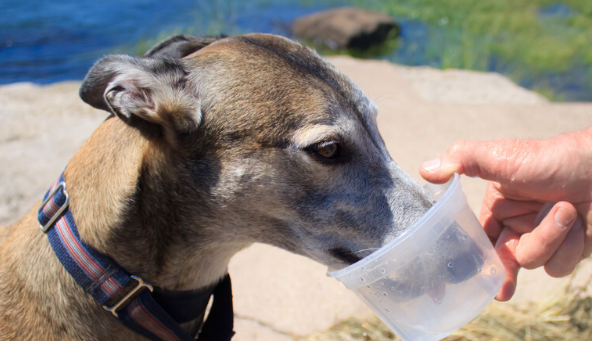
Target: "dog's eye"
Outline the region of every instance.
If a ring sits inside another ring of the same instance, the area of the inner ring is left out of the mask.
[[[336,142],[323,142],[313,147],[313,151],[324,158],[328,159],[332,159],[337,157],[338,156],[340,151],[339,144]]]

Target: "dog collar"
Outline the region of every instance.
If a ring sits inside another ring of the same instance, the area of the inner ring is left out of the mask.
[[[233,308],[230,276],[227,274],[218,284],[200,290],[176,292],[154,288],[139,277],[128,274],[125,270],[109,257],[100,253],[81,240],[72,214],[69,208],[69,199],[63,173],[46,194],[38,212],[38,220],[42,231],[47,235],[53,250],[61,263],[79,285],[105,309],[109,311],[127,327],[151,340],[158,341],[193,341],[197,340],[181,328],[180,324],[198,319],[203,319],[210,296],[214,297],[212,306],[198,338],[201,341],[219,340],[224,341],[230,340],[234,334],[233,327]]]

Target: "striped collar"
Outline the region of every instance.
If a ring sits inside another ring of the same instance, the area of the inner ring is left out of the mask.
[[[217,285],[194,291],[172,292],[153,287],[137,276],[131,275],[109,257],[100,253],[81,240],[72,214],[69,208],[69,199],[63,173],[46,194],[38,212],[38,220],[42,231],[46,234],[55,253],[61,263],[79,285],[94,298],[96,302],[115,316],[127,327],[151,340],[158,341],[196,341],[179,324],[197,320],[202,322],[210,296],[214,297],[213,305],[200,333],[198,340],[203,341],[215,340],[228,341],[233,337],[233,314],[231,284],[228,273]]]

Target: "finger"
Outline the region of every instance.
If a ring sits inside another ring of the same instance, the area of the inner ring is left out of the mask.
[[[513,230],[519,234],[524,234],[529,233],[533,231],[535,226],[535,221],[537,214],[535,213],[529,213],[531,214],[526,214],[519,216],[508,218],[502,221],[502,225]]]
[[[521,140],[509,139],[483,142],[477,141],[457,141],[443,154],[439,158],[425,162],[420,165],[420,175],[429,182],[438,183],[443,183],[447,181],[454,172],[471,176],[477,176],[486,180],[499,181],[499,180],[508,181],[513,178],[514,173],[518,170],[524,155],[529,155],[530,145]]]
[[[495,247],[496,251],[506,270],[506,276],[503,284],[495,299],[499,301],[508,301],[514,294],[516,289],[518,272],[519,272],[520,266],[515,258],[515,253],[519,240],[519,235],[510,229],[504,229],[501,234]]]
[[[476,142],[468,141],[457,141],[443,154],[439,158],[425,162],[420,165],[420,175],[429,182],[436,183],[443,183],[449,180],[451,176],[454,172],[461,174],[465,173],[464,168],[464,163],[467,163],[473,153],[472,150],[477,147]]]
[[[517,247],[516,254],[516,259],[521,266],[528,269],[533,269],[544,265],[555,253],[566,237],[577,217],[575,207],[569,203],[565,202],[561,202],[556,204],[538,226],[530,233],[523,234],[520,238],[520,242]]]
[[[503,196],[494,187],[492,182],[488,182],[485,193],[479,216],[479,220],[482,225],[484,230],[494,245],[495,245],[498,238],[500,234],[503,229],[503,226],[492,211],[493,207],[495,207],[497,201],[503,200]]]
[[[479,219],[487,235],[495,242],[505,225],[513,228],[516,232],[525,233],[531,231],[534,225],[532,221],[527,221],[531,218],[523,217],[519,221],[507,220],[518,216],[536,215],[540,210],[543,204],[536,201],[521,201],[508,199],[501,193],[497,187],[497,183],[493,182],[489,182],[486,189]]]
[[[561,277],[566,276],[573,272],[576,266],[580,261],[584,247],[585,233],[583,227],[583,222],[579,216],[571,228],[564,240],[555,253],[544,266],[546,272],[553,277]]]
[[[531,214],[535,217],[543,208],[544,204],[540,202],[536,201],[526,201],[514,200],[508,199],[498,194],[498,199],[492,202],[490,209],[492,213],[499,221],[503,221],[509,218]],[[534,218],[533,221],[534,224]]]
[[[540,225],[541,223],[557,203],[555,202],[546,202],[540,209],[537,214],[534,223],[535,227],[536,226]]]

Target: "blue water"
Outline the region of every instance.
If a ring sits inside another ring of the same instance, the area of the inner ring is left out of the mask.
[[[553,17],[557,16],[559,17],[566,18],[572,16],[573,12],[570,6],[566,4],[558,3],[542,7],[538,11],[539,16],[546,17]]]
[[[252,32],[272,33],[289,36],[288,26],[296,17],[331,8],[347,6],[351,0],[131,0],[101,0],[97,1],[79,0],[0,0],[0,84],[19,82],[32,82],[44,84],[67,80],[81,80],[95,61],[106,54],[119,53],[137,55],[142,53],[157,41],[175,33],[202,34],[238,34]],[[442,60],[448,44],[460,44],[461,32],[457,29],[446,27],[446,22],[431,26],[419,21],[406,18],[395,18],[401,26],[401,32],[396,49],[372,57],[407,65],[428,65],[438,68],[446,64]],[[592,101],[592,91],[587,69],[583,62],[571,66],[570,70],[560,73],[527,74],[515,81],[529,89],[545,84],[567,100]],[[487,56],[476,59],[483,64],[475,69],[499,72],[508,75],[524,73],[519,66]],[[540,20],[552,21],[554,17],[567,18],[574,13],[569,6],[559,3],[541,8],[538,13]]]
[[[279,1],[264,0],[238,1],[227,1],[223,4],[219,1],[195,0],[101,0],[97,1],[75,0],[0,0],[0,84],[28,81],[43,84],[66,80],[81,80],[95,60],[107,54],[114,53],[137,54],[137,42],[142,41],[153,41],[164,33],[233,34],[257,31],[287,35],[286,25],[298,16],[333,7],[345,5],[345,1],[324,1],[325,4],[313,3],[306,5],[297,0]]]

